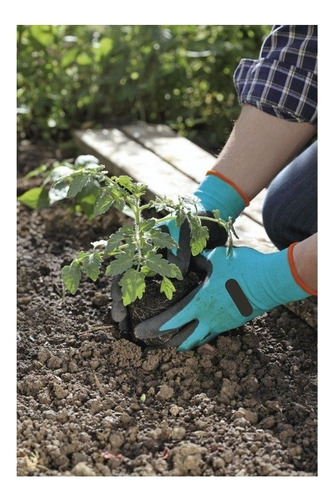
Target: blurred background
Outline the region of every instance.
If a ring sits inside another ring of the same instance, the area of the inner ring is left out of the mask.
[[[268,25],[107,25],[18,25],[17,30],[17,93],[18,115],[17,125],[18,141],[27,140],[31,142],[44,141],[66,148],[71,142],[71,131],[75,129],[100,128],[140,120],[150,123],[164,123],[210,152],[217,154],[226,140],[240,109],[233,82],[233,74],[241,58],[257,58],[262,41],[271,29]]]

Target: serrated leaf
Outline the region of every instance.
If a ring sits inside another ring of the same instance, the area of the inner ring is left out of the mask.
[[[116,256],[115,260],[114,260],[107,266],[106,271],[106,275],[108,276],[113,275],[122,274],[132,267],[133,263],[133,260],[131,256],[125,253],[121,253]]]
[[[176,213],[176,220],[175,218],[176,226],[179,227],[180,227],[186,219],[187,214],[186,213],[184,210],[179,208]]]
[[[150,231],[150,236],[155,246],[159,248],[165,248],[169,249],[178,248],[178,244],[173,237],[169,234],[158,229],[154,229]]]
[[[44,207],[49,206],[49,198],[47,190],[41,187],[36,187],[27,191],[18,197],[18,199],[21,203],[30,208],[33,209],[43,208]]]
[[[78,173],[80,174],[75,175],[70,183],[69,188],[67,193],[67,197],[70,198],[74,197],[85,187],[89,180],[89,176],[83,173]]]
[[[96,199],[94,210],[94,217],[95,217],[104,213],[109,210],[109,209],[112,205],[114,201],[113,197],[111,195],[110,190],[106,188],[102,188],[99,192]]]
[[[69,265],[67,265],[62,268],[61,273],[62,278],[65,288],[73,295],[75,294],[79,286],[80,281],[81,277],[81,273],[79,263],[75,260]]]
[[[111,253],[117,249],[124,241],[125,235],[122,227],[117,232],[112,234],[109,238],[106,245],[105,253],[107,254]]]
[[[165,259],[163,258],[161,254],[157,254],[152,252],[149,252],[146,257],[145,261],[145,265],[152,271],[161,276],[166,277],[176,277],[176,273],[177,273],[176,269],[178,269],[176,265],[170,263]]]
[[[152,206],[154,206],[155,210],[158,212],[165,210],[169,212],[170,212],[174,211],[174,207],[175,203],[170,199],[166,197],[160,198],[161,197],[156,197],[154,201],[152,201]]]
[[[140,232],[144,233],[147,232],[151,232],[151,231],[154,227],[156,225],[157,221],[156,219],[146,219],[148,220],[144,220],[139,223],[139,228]]]
[[[145,283],[145,279],[142,273],[132,268],[127,271],[119,282],[119,284],[121,287],[123,304],[126,306],[133,302],[138,298],[141,299],[144,293],[146,285]]]
[[[170,268],[171,274],[170,276],[171,278],[175,278],[179,280],[183,280],[183,277],[181,271],[177,265],[173,263],[170,263]]]
[[[117,181],[120,186],[124,187],[130,191],[132,191],[133,185],[134,185],[133,181],[130,176],[124,175],[119,175],[121,176],[117,177]]]
[[[97,195],[100,189],[99,183],[95,179],[90,178],[87,184],[82,190],[76,197],[76,201],[78,209],[82,212],[91,220],[94,215],[94,211]]]
[[[176,290],[172,282],[169,278],[165,277],[163,277],[160,288],[160,291],[162,294],[163,292],[169,301],[172,298],[173,294],[175,291]]]
[[[88,277],[94,281],[96,281],[100,273],[101,257],[98,253],[93,253],[88,255],[87,255],[83,258],[82,263],[82,267],[83,269],[86,273]]]
[[[191,233],[191,238],[190,243],[191,247],[192,255],[195,256],[202,252],[205,248],[207,244],[207,241],[209,237],[209,231],[207,227],[201,225],[201,220],[197,217],[192,217],[188,216],[188,220],[190,225]]]

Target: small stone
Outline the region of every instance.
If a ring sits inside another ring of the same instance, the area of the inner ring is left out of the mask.
[[[186,433],[186,428],[177,426],[172,429],[172,439],[178,441],[182,440],[185,437]]]
[[[100,400],[96,399],[92,399],[89,403],[90,409],[91,414],[94,415],[99,412],[103,409],[103,405]]]
[[[114,453],[118,452],[124,443],[124,438],[122,434],[118,433],[112,433],[109,438],[109,442],[111,446],[111,448]]]
[[[171,408],[170,406],[169,411],[172,416],[176,416],[178,415],[180,411],[180,407],[179,407],[176,405],[171,405]]]
[[[220,392],[221,396],[224,396],[228,399],[233,399],[237,391],[238,387],[237,383],[235,382],[230,381],[228,378],[223,378],[223,382],[222,387]]]
[[[38,358],[39,362],[43,364],[46,361],[52,356],[52,354],[49,349],[42,347],[38,353]]]
[[[276,422],[275,417],[271,415],[271,416],[266,417],[260,422],[261,428],[266,429],[271,429],[275,426]]]
[[[62,365],[62,361],[59,357],[55,356],[51,356],[48,361],[47,364],[48,368],[53,369],[57,369],[61,367]]]
[[[98,308],[108,305],[108,304],[110,300],[109,296],[100,292],[96,292],[93,298],[92,303],[94,306]]]
[[[156,354],[152,355],[148,355],[147,359],[144,361],[142,365],[143,369],[144,370],[148,372],[156,370],[156,369],[159,365],[160,361],[160,357]]]
[[[157,397],[162,400],[166,401],[172,398],[174,394],[174,389],[169,386],[165,384],[163,384],[160,388],[159,392],[157,393]]]
[[[83,462],[78,462],[72,469],[72,474],[75,476],[96,476],[96,475],[93,469]]]
[[[181,444],[173,449],[173,464],[175,469],[179,474],[184,475],[197,475],[200,473],[202,462],[202,455],[206,450],[202,447],[193,443],[185,443]]]
[[[258,416],[256,412],[241,407],[233,414],[232,419],[235,420],[241,418],[242,418],[246,419],[249,423],[254,424],[256,424],[258,421]]]
[[[68,393],[69,392],[64,389],[63,388],[60,384],[54,384],[54,386],[53,388],[56,396],[58,400],[64,399],[67,395]]]

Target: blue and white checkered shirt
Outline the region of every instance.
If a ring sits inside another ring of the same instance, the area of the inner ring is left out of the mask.
[[[307,122],[316,125],[317,121],[317,25],[275,25],[262,44],[259,59],[255,60],[242,58],[234,74],[234,81],[240,104],[250,104],[265,112],[290,121]]]

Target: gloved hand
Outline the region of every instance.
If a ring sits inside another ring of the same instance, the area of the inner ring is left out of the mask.
[[[212,210],[219,209],[221,219],[228,221],[229,217],[235,220],[249,202],[245,194],[241,192],[237,186],[217,172],[210,170],[207,174],[194,193],[194,197],[198,200],[196,203],[197,210],[199,215],[208,215],[212,217]],[[188,270],[191,257],[190,242],[190,232],[187,222],[183,223],[180,227],[177,227],[175,219],[166,222],[160,226],[162,230],[167,231],[178,243],[178,248],[168,251],[166,258],[171,262],[176,264],[180,269],[184,276]],[[203,221],[203,225],[208,227],[209,231],[209,238],[206,249],[212,249],[216,247],[225,245],[227,238],[227,233],[223,228],[214,222],[207,221]]]
[[[239,327],[250,320],[279,305],[305,298],[311,294],[309,290],[302,288],[295,280],[293,273],[295,273],[292,254],[294,244],[287,249],[271,254],[263,254],[253,249],[246,247],[233,248],[231,255],[227,257],[225,248],[218,247],[210,252],[204,251],[198,260],[200,267],[206,271],[206,278],[196,289],[174,306],[157,316],[141,323],[135,328],[134,334],[135,338],[143,340],[162,336],[165,331],[165,345],[178,346],[178,350],[187,350],[208,342],[222,332]]]
[[[249,202],[246,196],[235,184],[218,173],[214,171],[210,170],[204,179],[199,185],[194,194],[197,200],[196,205],[199,215],[212,215],[212,210],[219,209],[221,219],[228,221],[230,216],[234,220],[242,211]],[[161,224],[160,228],[168,233],[175,239],[178,244],[178,249],[168,250],[165,257],[171,262],[176,264],[180,269],[183,276],[187,273],[191,259],[190,234],[188,223],[186,221],[178,228],[174,219]],[[127,310],[123,304],[121,295],[118,284],[120,277],[114,277],[112,283],[111,295],[113,302],[111,315],[113,320],[117,323],[120,329],[124,331],[129,331],[130,327],[127,321]],[[208,227],[210,236],[206,247],[210,249],[220,246],[225,245],[227,238],[227,233],[222,227],[215,223],[210,221],[202,223]]]

